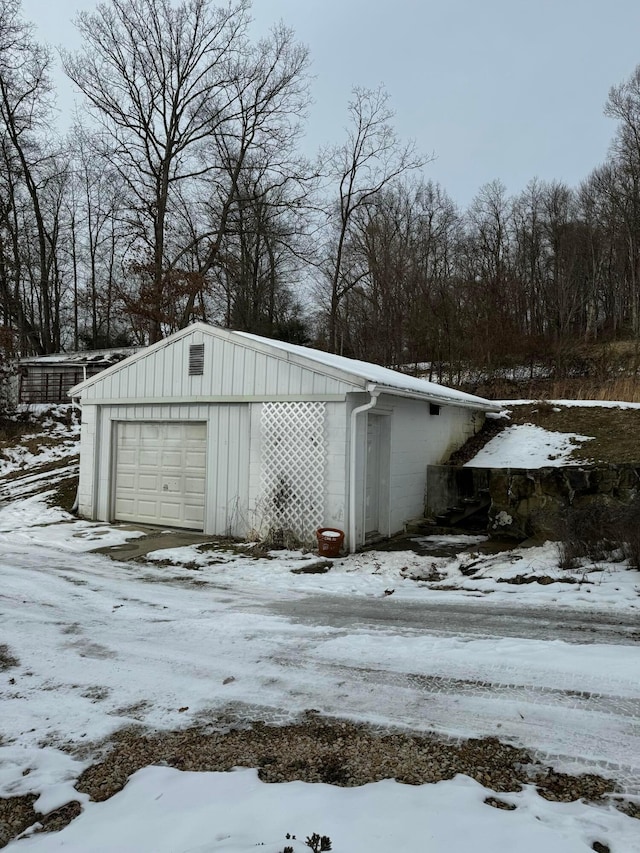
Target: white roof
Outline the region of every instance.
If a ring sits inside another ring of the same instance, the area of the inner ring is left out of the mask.
[[[232,333],[264,345],[273,347],[295,355],[364,379],[373,384],[395,390],[414,392],[416,396],[425,396],[443,404],[464,404],[487,410],[501,410],[500,406],[483,398],[415,377],[378,365],[310,348],[259,336],[244,332]]]
[[[487,411],[501,411],[501,406],[486,399],[401,373],[378,365],[325,352],[315,349],[243,332],[231,331],[200,322],[197,322],[138,352],[126,359],[77,385],[68,392],[70,396],[78,396],[82,390],[117,370],[124,370],[131,363],[159,348],[164,347],[196,330],[249,346],[252,342],[262,349],[271,350],[297,361],[312,362],[333,372],[338,371],[361,384],[373,386],[384,392],[423,399],[442,405],[451,405]]]

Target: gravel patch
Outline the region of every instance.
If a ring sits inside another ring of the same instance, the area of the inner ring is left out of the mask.
[[[496,793],[517,792],[526,784],[535,784],[540,795],[550,800],[568,802],[580,799],[596,803],[615,793],[615,782],[592,774],[576,776],[558,773],[534,760],[528,751],[502,742],[493,737],[455,742],[427,735],[383,731],[345,721],[330,721],[311,714],[301,721],[290,725],[276,726],[258,722],[246,727],[221,732],[199,727],[168,733],[143,733],[138,729],[125,729],[93,752],[101,751],[101,759],[82,773],[75,788],[97,802],[107,800],[123,788],[131,774],[148,765],[159,764],[187,771],[229,771],[238,766],[258,768],[259,779],[267,783],[292,781],[319,782],[349,787],[390,778],[408,784],[433,783],[465,774]],[[0,800],[0,847],[36,821],[46,830],[59,830],[80,812],[79,803],[71,803],[44,818],[35,814],[32,808],[35,796]],[[640,817],[637,805],[620,799],[617,805],[632,817]],[[486,804],[500,808],[511,807],[498,798],[489,797]]]

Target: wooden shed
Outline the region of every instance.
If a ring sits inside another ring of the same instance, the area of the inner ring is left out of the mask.
[[[442,461],[480,427],[486,411],[497,409],[491,402],[374,365],[282,342],[196,323],[75,386],[69,393],[82,404],[79,510],[84,517],[200,530],[208,534],[245,536],[283,530],[306,542],[313,541],[318,526],[344,529],[352,552],[370,540],[400,532],[407,520],[423,515],[427,465]]]
[[[44,356],[33,356],[20,359],[18,366],[18,402],[22,404],[63,403],[68,402],[68,393],[71,388],[125,358],[136,350],[132,348],[119,348],[102,350],[52,354]]]

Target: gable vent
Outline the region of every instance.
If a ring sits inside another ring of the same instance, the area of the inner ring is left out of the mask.
[[[189,371],[188,369],[189,376],[203,375],[204,371],[204,344],[194,344],[189,346]]]

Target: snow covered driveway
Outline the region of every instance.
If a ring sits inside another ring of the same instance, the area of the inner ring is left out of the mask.
[[[330,833],[335,853],[376,853],[391,850],[452,850],[584,853],[596,849],[640,853],[638,821],[619,812],[612,803],[549,802],[530,784],[505,790],[462,774],[435,784],[406,785],[387,780],[350,788],[298,782],[264,784],[253,770],[187,773],[168,766],[152,766],[147,754],[125,788],[105,802],[91,802],[73,786],[80,773],[97,759],[94,745],[125,727],[145,731],[193,733],[198,752],[204,745],[195,724],[262,720],[287,723],[307,709],[411,732],[437,732],[461,739],[490,736],[531,749],[557,770],[597,772],[615,779],[628,793],[640,795],[640,576],[617,563],[560,572],[554,546],[487,555],[473,552],[478,539],[449,537],[429,554],[371,552],[335,561],[327,574],[307,573],[318,559],[298,553],[276,553],[255,559],[226,549],[193,546],[152,552],[141,562],[117,562],[91,551],[101,546],[117,546],[136,534],[121,528],[75,520],[37,495],[44,479],[53,486],[60,473],[28,471],[27,476],[5,482],[0,510],[0,798],[36,794],[35,811],[44,815],[73,800],[83,811],[64,831],[10,844],[10,850],[124,853],[248,853],[259,846],[267,853],[309,852],[302,839],[314,830]],[[338,759],[370,753],[350,740]],[[500,789],[501,808],[489,808],[487,796]],[[403,738],[413,768],[417,762],[412,738]],[[12,836],[0,813],[0,845]],[[290,759],[291,739],[279,754]],[[237,761],[255,769],[260,761]]]
[[[203,552],[195,548],[156,552],[161,561],[120,563],[86,550],[124,535],[112,527],[60,520],[31,498],[0,511],[0,626],[0,641],[15,664],[2,671],[3,698],[0,795],[47,790],[51,805],[78,772],[78,764],[58,748],[68,743],[94,742],[127,725],[140,723],[166,731],[224,715],[227,719],[285,721],[308,709],[365,722],[461,737],[492,735],[532,749],[559,769],[574,772],[589,770],[616,778],[630,792],[640,792],[640,645],[631,633],[637,617],[633,586],[628,589],[627,608],[619,598],[631,572],[622,573],[611,590],[602,582],[587,593],[572,587],[572,598],[556,601],[560,639],[554,638],[550,602],[539,610],[544,631],[536,635],[531,609],[521,632],[505,614],[506,600],[515,613],[527,596],[535,603],[553,592],[509,586],[510,593],[481,596],[468,590],[446,591],[402,579],[396,564],[417,556],[375,553],[343,560],[326,575],[290,573],[310,561],[295,552],[259,561],[228,552]],[[585,641],[561,627],[584,614]],[[600,618],[610,627],[601,637],[589,630]],[[392,579],[398,588],[392,597],[383,593]],[[593,617],[596,600],[604,612]],[[508,574],[509,556],[500,572]]]
[[[277,613],[288,613],[299,622],[340,626],[334,633],[299,644],[278,662],[307,671],[310,682],[316,672],[333,684],[329,699],[316,706],[335,714],[338,695],[342,714],[374,721],[434,730],[448,735],[477,736],[493,735],[537,750],[540,759],[574,772],[592,771],[614,776],[634,792],[640,792],[640,651],[637,638],[629,639],[633,625],[611,626],[604,616],[606,630],[621,629],[606,634],[612,645],[592,641],[592,620],[583,615],[581,627],[587,643],[576,642],[577,619],[571,626],[572,642],[553,638],[553,616],[545,611],[521,621],[488,603],[467,606],[471,624],[467,628],[463,608],[432,605],[403,604],[411,613],[409,620],[391,600],[378,601],[379,622],[369,602],[311,598],[301,602],[280,602],[273,607]],[[557,614],[560,635],[566,634],[566,614]],[[354,606],[351,627],[343,627],[350,605]],[[542,633],[547,639],[527,639],[528,634]],[[482,631],[479,609],[486,614],[486,625]],[[388,612],[393,607],[395,624]]]

